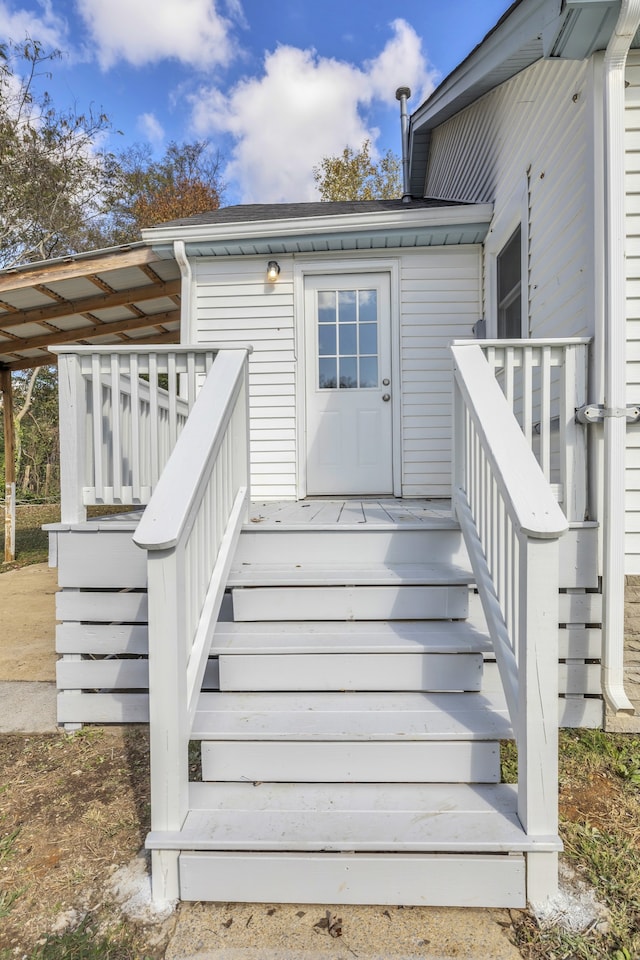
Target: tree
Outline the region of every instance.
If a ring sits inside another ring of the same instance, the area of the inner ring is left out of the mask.
[[[14,433],[16,485],[19,499],[25,496],[41,498],[59,495],[58,406],[57,372],[54,366],[43,366],[30,370],[14,372],[12,376],[12,387],[14,399]],[[5,452],[4,437],[0,432],[0,477],[4,484],[5,464]]]
[[[121,242],[139,237],[139,231],[144,228],[219,208],[224,187],[220,174],[220,156],[207,139],[181,144],[172,141],[160,161],[152,161],[150,148],[147,144],[134,146],[119,157],[122,174],[111,194],[109,206],[114,239]]]
[[[46,68],[61,55],[58,51],[46,51],[38,41],[27,39],[21,44],[9,43],[0,45],[0,238],[0,267],[58,256],[101,245],[103,235],[100,228],[105,193],[117,172],[116,157],[98,147],[100,136],[111,127],[106,114],[57,109],[46,91],[41,90],[43,79],[50,76]]]
[[[400,159],[389,150],[376,164],[371,157],[371,143],[367,138],[357,152],[346,145],[341,155],[334,157],[325,157],[313,171],[314,179],[318,187],[322,201],[333,201],[387,199],[398,198],[402,193]]]

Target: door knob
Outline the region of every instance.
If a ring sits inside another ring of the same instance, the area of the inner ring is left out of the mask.
[[[388,386],[390,384],[390,380],[389,378],[385,378],[381,381],[384,386]]]
[[[390,400],[390,394],[386,393],[382,396],[382,400],[385,402],[391,401]]]

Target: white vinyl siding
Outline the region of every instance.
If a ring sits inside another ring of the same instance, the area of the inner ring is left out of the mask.
[[[279,257],[281,272],[276,283],[266,281],[267,258],[234,258],[197,260],[195,264],[197,336],[199,342],[236,342],[252,344],[254,350],[250,358],[250,421],[252,498],[257,499],[295,498],[296,494],[296,431],[294,317],[292,263],[290,258]]]
[[[640,400],[640,53],[632,50],[628,59],[626,74],[625,148],[626,218],[626,263],[627,279],[626,294],[627,338],[627,404],[637,404]],[[626,473],[626,515],[625,526],[626,558],[625,571],[629,574],[640,574],[640,426],[632,425],[627,428]]]
[[[403,255],[401,263],[401,345],[400,360],[402,383],[402,439],[403,459],[402,496],[450,497],[451,471],[451,383],[451,361],[447,345],[454,339],[473,337],[472,328],[481,315],[481,246],[430,248]]]
[[[593,67],[591,62],[542,61],[534,64],[434,130],[425,196],[465,201],[494,202],[494,223],[499,223],[518,195],[523,197],[522,209],[525,217],[528,209],[529,223],[523,223],[523,242],[528,252],[529,336],[539,337],[591,336],[594,330],[592,280],[593,192],[590,178],[592,141],[590,117]],[[506,242],[517,224],[511,224],[501,242]]]
[[[401,373],[401,399],[402,496],[449,497],[451,478],[451,363],[447,348],[452,339],[472,336],[472,328],[481,314],[481,246],[449,246],[400,252],[385,251],[386,259],[396,257],[400,265],[400,344],[391,344]],[[303,442],[297,437],[295,396],[299,348],[295,344],[293,260],[283,256],[278,259],[282,271],[276,284],[266,283],[266,260],[232,258],[199,260],[195,263],[198,342],[247,342],[255,348],[250,360],[252,495],[253,499],[283,499],[296,497],[296,455],[304,456]],[[358,272],[358,256],[344,258],[344,272]]]

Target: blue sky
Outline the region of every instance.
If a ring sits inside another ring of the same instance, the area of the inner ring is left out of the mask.
[[[103,108],[121,134],[111,136],[107,145],[117,151],[137,142],[148,141],[159,156],[168,142],[207,137],[220,149],[224,159],[225,203],[272,202],[317,199],[311,170],[324,156],[338,154],[346,144],[356,149],[368,136],[376,153],[400,152],[398,109],[394,90],[402,84],[412,87],[411,110],[463,59],[510,5],[507,0],[281,0],[0,0],[0,39],[23,40],[26,34],[64,52],[46,85],[58,107],[74,104],[79,111]]]

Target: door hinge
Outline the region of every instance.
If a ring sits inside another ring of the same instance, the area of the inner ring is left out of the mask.
[[[575,410],[575,421],[582,424],[591,424],[601,422],[608,418],[625,418],[628,423],[635,423],[640,421],[640,405],[629,405],[625,407],[609,408],[601,404],[587,404]]]

